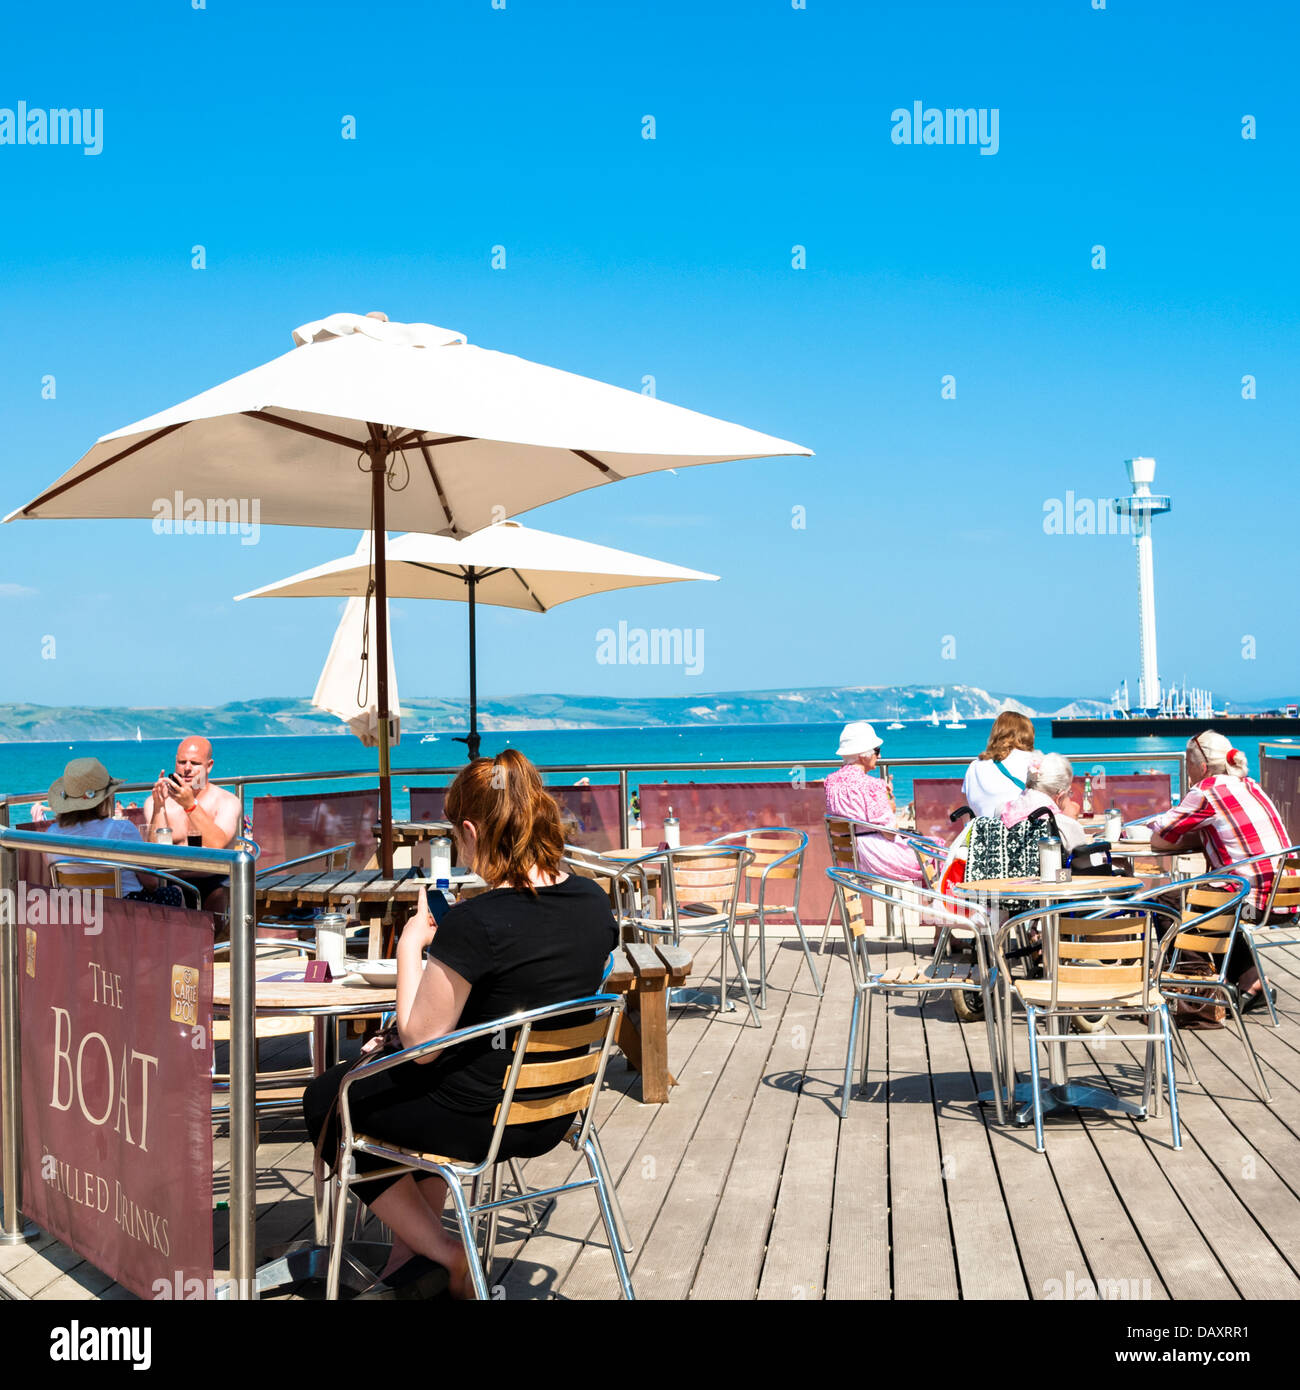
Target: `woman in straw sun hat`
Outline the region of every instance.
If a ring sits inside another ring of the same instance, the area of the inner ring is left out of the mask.
[[[844,761],[843,766],[827,776],[824,784],[827,814],[886,828],[898,825],[891,784],[871,774],[877,765],[882,741],[868,721],[853,721],[844,726],[837,751]],[[860,871],[893,880],[922,881],[922,872],[916,854],[906,845],[887,835],[871,832],[855,827],[855,858]]]
[[[51,785],[48,795],[49,808],[56,818],[54,833],[101,840],[142,844],[142,833],[132,821],[114,816],[115,792],[123,783],[121,779],[113,779],[99,759],[90,757],[71,760],[65,767],[63,775]],[[161,884],[154,875],[123,866],[121,870],[122,897],[179,906],[183,903],[180,890],[173,885]],[[47,863],[57,862],[59,855],[46,854]]]

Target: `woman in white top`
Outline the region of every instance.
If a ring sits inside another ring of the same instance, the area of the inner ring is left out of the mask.
[[[963,798],[977,816],[999,815],[1005,805],[1025,790],[1035,736],[1034,725],[1025,715],[1005,710],[995,719],[986,748],[968,768],[963,784]]]

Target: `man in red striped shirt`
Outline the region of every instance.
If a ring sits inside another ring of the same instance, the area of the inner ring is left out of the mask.
[[[1187,747],[1188,775],[1192,787],[1179,805],[1151,823],[1153,849],[1204,853],[1210,868],[1222,868],[1259,854],[1278,854],[1291,844],[1275,804],[1249,776],[1245,756],[1223,736],[1209,729],[1190,740]],[[1229,962],[1229,977],[1241,990],[1243,1011],[1264,1005],[1261,982],[1246,943],[1238,937]],[[1269,858],[1235,870],[1251,887],[1242,912],[1248,921],[1261,918],[1277,871],[1277,862]]]

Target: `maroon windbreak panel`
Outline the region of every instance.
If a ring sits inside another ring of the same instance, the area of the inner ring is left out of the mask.
[[[1260,755],[1260,782],[1263,789],[1275,805],[1292,842],[1300,831],[1300,748],[1289,754],[1282,748],[1271,748],[1266,752],[1261,746]]]
[[[360,790],[257,797],[253,803],[253,837],[261,848],[259,870],[349,841],[353,846],[349,867],[362,868],[377,851],[373,828],[378,820],[379,794],[376,787]]]
[[[582,786],[549,784],[547,789],[560,805],[565,843],[598,850],[618,847],[620,833],[619,790],[617,785],[596,785]],[[414,821],[436,821],[444,818],[445,788],[412,787],[410,791],[410,818]]]
[[[753,783],[695,783],[679,784],[642,782],[639,789],[643,823],[642,838],[645,848],[652,849],[664,839],[663,822],[670,806],[679,821],[682,845],[700,844],[726,833],[767,826],[785,826],[804,831],[810,837],[803,861],[800,915],[807,931],[812,923],[825,923],[833,891],[825,873],[830,861],[825,832],[825,794],[822,782],[793,783],[784,781]],[[790,903],[794,882],[773,879],[768,890],[768,903]]]
[[[1112,806],[1119,807],[1126,821],[1140,819],[1170,808],[1171,779],[1169,773],[1136,773],[1091,777],[1092,811],[1098,815]],[[950,813],[964,803],[962,778],[916,778],[912,784],[916,828],[922,834],[950,842],[960,828],[949,821]],[[1084,776],[1076,775],[1072,789],[1072,797],[1082,806],[1084,794]]]
[[[30,889],[19,904],[23,1126],[23,1210],[36,1224],[142,1298],[186,1296],[184,1290],[211,1289],[213,1257],[211,1095],[213,923],[210,914],[100,897],[92,893]]]

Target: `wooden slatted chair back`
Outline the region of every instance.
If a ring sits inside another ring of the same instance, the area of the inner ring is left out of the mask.
[[[853,828],[851,822],[845,819],[827,816],[825,820],[832,867],[852,870],[856,867],[854,855],[855,850]]]
[[[1171,946],[1178,951],[1195,951],[1221,956],[1228,950],[1237,914],[1231,909],[1207,918],[1192,930],[1178,932]],[[1232,902],[1237,895],[1232,891],[1202,888],[1195,888],[1186,893],[1182,917],[1183,922],[1187,922]]]
[[[747,850],[737,847],[727,852],[721,848],[707,855],[680,856],[670,850],[666,856],[672,895],[679,907],[703,905],[721,913],[728,912],[732,903],[740,898],[739,884],[743,867],[749,859]]]
[[[864,899],[861,894],[840,884],[836,884],[840,897],[846,931],[855,941],[864,936],[868,922]]]
[[[768,880],[783,879],[789,880],[799,877],[802,865],[802,852],[777,868],[768,868],[774,861],[803,848],[806,843],[806,836],[796,830],[786,834],[769,831],[746,835],[745,846],[754,853],[754,861],[745,871],[747,878],[762,878],[766,869]]]
[[[121,869],[115,866],[79,864],[73,861],[55,862],[50,868],[51,882],[55,888],[74,888],[80,890],[101,890],[112,896],[120,897],[122,892]]]
[[[598,1016],[587,1023],[547,1031],[531,1029],[506,1125],[530,1124],[584,1111],[592,1100],[596,1075],[601,1065],[605,1040],[616,1016]],[[556,1095],[544,1097],[520,1096],[520,1091],[565,1085],[569,1088]],[[512,1052],[517,1053],[522,1036],[522,1029],[514,1039]],[[580,1055],[558,1058],[555,1054],[579,1051]],[[495,1124],[501,1112],[498,1104],[494,1117]]]
[[[1057,978],[1062,985],[1103,985],[1116,987],[1117,994],[1140,990],[1146,981],[1148,966],[1148,935],[1151,919],[1146,913],[1130,917],[1093,919],[1065,917],[1060,918],[1057,952]]]
[[[1275,884],[1269,911],[1300,909],[1300,856],[1290,855],[1283,859]]]

